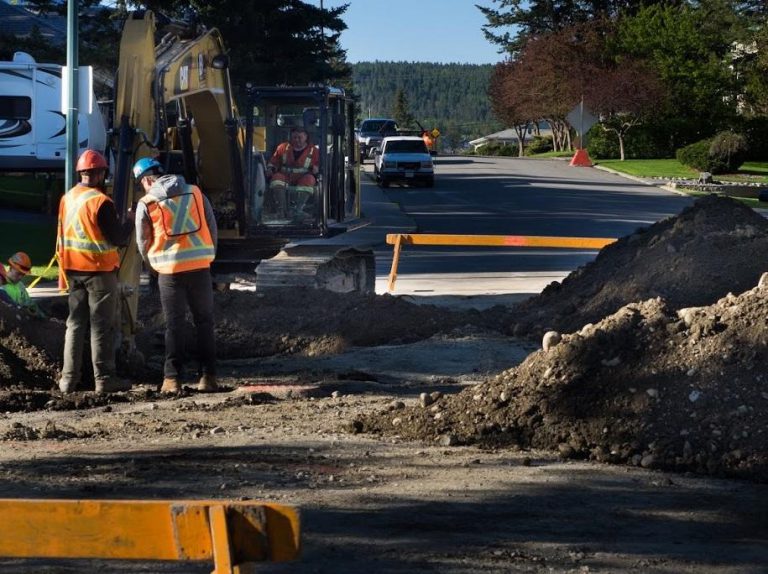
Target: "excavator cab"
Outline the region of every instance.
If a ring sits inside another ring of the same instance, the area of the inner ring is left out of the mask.
[[[253,220],[258,226],[268,229],[285,229],[287,233],[295,235],[310,234],[324,235],[333,234],[345,221],[359,216],[359,170],[354,154],[354,100],[341,89],[326,86],[312,87],[252,87],[248,88],[248,102],[246,112],[246,150],[251,150],[251,159],[246,161],[247,180],[254,192],[251,196],[250,211]],[[317,175],[309,180],[291,176],[282,198],[280,186],[270,185],[265,168],[280,144],[289,141],[294,130],[306,131],[309,146],[314,146],[318,156]]]

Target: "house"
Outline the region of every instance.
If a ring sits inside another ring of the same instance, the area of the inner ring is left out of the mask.
[[[516,132],[513,127],[469,141],[469,145],[476,151],[481,147],[493,143],[504,145],[518,145],[518,138]],[[539,121],[539,131],[541,136],[547,136],[552,135],[552,131],[547,121]],[[535,135],[533,126],[528,127],[526,139],[526,144]]]

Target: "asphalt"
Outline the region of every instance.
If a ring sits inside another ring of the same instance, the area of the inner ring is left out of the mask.
[[[385,192],[375,184],[370,174],[370,165],[366,165],[361,186],[361,218],[352,222],[345,231],[329,237],[307,240],[290,244],[286,248],[298,245],[348,246],[364,249],[373,249],[376,257],[376,292],[380,294],[389,293],[415,302],[460,307],[486,308],[498,304],[512,304],[538,293],[552,281],[561,281],[567,274],[555,272],[519,272],[478,274],[440,273],[398,275],[395,288],[388,292],[388,281],[392,260],[392,247],[386,244],[386,234],[417,232],[417,227],[413,219],[400,210],[399,205],[391,201]],[[55,284],[49,283],[40,285],[30,293],[36,297],[50,297],[59,294]]]

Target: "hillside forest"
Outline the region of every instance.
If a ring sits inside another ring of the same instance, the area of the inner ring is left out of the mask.
[[[406,99],[408,111],[415,121],[408,127],[417,128],[416,120],[428,131],[436,127],[441,131],[441,148],[458,148],[462,143],[489,133],[503,129],[492,113],[488,95],[488,85],[494,66],[490,65],[422,63],[412,62],[375,62],[351,63],[354,91],[360,98],[360,117],[395,117],[395,108],[399,94]]]

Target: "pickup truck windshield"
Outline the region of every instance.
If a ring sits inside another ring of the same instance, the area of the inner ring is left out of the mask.
[[[423,141],[409,140],[404,141],[394,141],[388,142],[385,151],[388,153],[428,153],[425,145]]]

